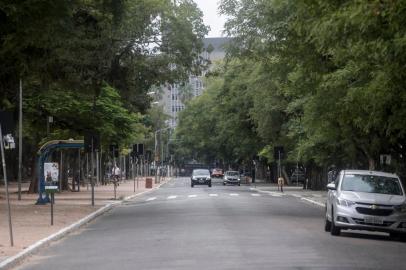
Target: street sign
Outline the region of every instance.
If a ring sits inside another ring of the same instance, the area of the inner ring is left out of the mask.
[[[10,134],[8,134],[4,136],[4,148],[8,150],[9,149],[15,149],[15,142],[13,136]]]
[[[57,186],[45,186],[45,192],[48,194],[54,193],[58,192],[59,187]]]

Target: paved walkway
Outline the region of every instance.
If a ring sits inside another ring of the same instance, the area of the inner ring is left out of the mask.
[[[16,254],[36,242],[48,236],[94,212],[104,206],[114,201],[114,187],[112,184],[105,186],[100,185],[95,187],[95,206],[91,206],[91,187],[82,186],[80,192],[70,192],[66,191],[55,195],[54,216],[54,225],[50,226],[50,205],[35,205],[38,194],[27,194],[29,183],[24,183],[22,189],[22,200],[17,201],[17,187],[16,183],[11,183],[9,189],[10,195],[12,222],[14,241],[14,246],[10,247],[8,220],[4,185],[0,186],[0,262],[11,256]],[[116,196],[117,200],[121,200],[126,197],[145,191],[145,179],[139,177],[138,181],[128,180],[123,181],[117,188],[117,192]]]

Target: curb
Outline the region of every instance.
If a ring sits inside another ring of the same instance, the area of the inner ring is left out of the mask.
[[[66,227],[51,235],[36,242],[17,254],[6,259],[0,262],[0,269],[3,270],[10,269],[28,257],[32,255],[40,249],[54,241],[61,239],[65,236],[87,224],[91,221],[110,210],[114,207],[141,195],[154,191],[158,189],[163,185],[170,181],[173,178],[171,178],[166,181],[151,189],[132,195],[126,197],[120,201],[109,203],[94,212],[74,223]]]

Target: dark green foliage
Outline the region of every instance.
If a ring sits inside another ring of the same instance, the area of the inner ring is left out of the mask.
[[[36,147],[39,143],[52,138],[64,139],[82,137],[84,129],[95,129],[100,131],[105,146],[113,140],[126,146],[146,136],[150,128],[145,120],[152,99],[146,94],[152,86],[170,82],[180,82],[191,73],[199,72],[200,66],[196,60],[202,48],[202,40],[208,29],[203,25],[201,12],[191,0],[180,0],[175,4],[169,0],[76,0],[72,1],[58,0],[30,0],[22,1],[1,0],[0,5],[0,109],[8,108],[17,111],[19,81],[22,77],[24,92],[24,136]],[[54,117],[50,136],[46,138],[46,120],[49,115]]]
[[[307,1],[285,0],[222,0],[220,6],[221,12],[229,17],[226,26],[227,33],[234,38],[228,62],[223,71],[216,74],[225,81],[208,88],[219,95],[205,95],[206,102],[219,109],[214,112],[211,106],[196,117],[203,119],[213,117],[217,120],[207,137],[200,138],[199,145],[211,141],[213,134],[224,132],[228,142],[217,140],[218,145],[228,145],[236,152],[250,139],[254,138],[248,145],[271,162],[274,145],[284,145],[287,153],[287,160],[293,162],[297,160],[313,167],[326,168],[332,164],[347,168],[384,169],[405,174],[406,142],[406,77],[405,69],[406,61],[406,1],[379,1],[337,1],[329,0]],[[390,167],[379,166],[380,154],[392,154],[392,163]],[[226,132],[237,125],[242,137],[235,141],[232,134]],[[231,153],[223,149],[216,149],[217,157]],[[188,120],[188,110],[183,115],[184,123],[192,123]],[[248,158],[248,152],[240,152],[238,158]],[[227,127],[218,132],[219,127]],[[239,108],[235,112],[230,108]],[[188,137],[183,130],[183,136]]]

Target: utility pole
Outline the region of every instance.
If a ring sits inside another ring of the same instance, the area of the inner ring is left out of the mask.
[[[18,200],[21,200],[21,192],[22,172],[22,147],[23,149],[22,140],[22,80],[20,77],[19,101],[19,133],[18,138],[19,136],[19,142],[18,146],[19,150],[18,155],[19,155],[18,162]]]
[[[11,212],[9,196],[8,188],[8,184],[6,171],[6,167],[4,149],[4,143],[3,141],[2,128],[0,123],[0,143],[1,155],[3,170],[4,184],[5,182],[6,198],[7,203],[8,219],[9,229],[10,245],[12,246],[14,245],[13,238],[13,234],[11,218]]]
[[[154,136],[155,134],[154,143],[155,141],[154,148],[154,156],[155,178],[155,184],[157,184],[157,177],[158,179],[157,170],[158,157],[157,152],[157,136],[158,130],[156,130]]]

